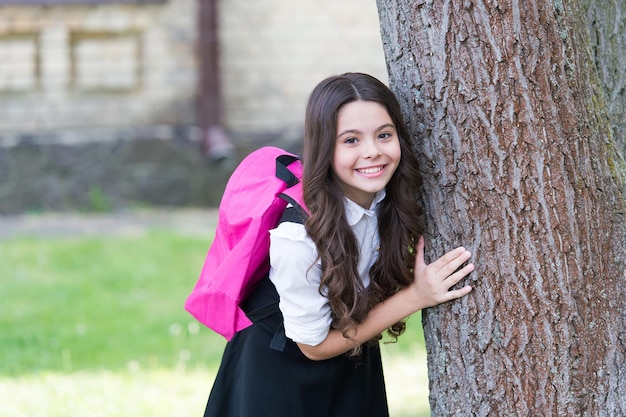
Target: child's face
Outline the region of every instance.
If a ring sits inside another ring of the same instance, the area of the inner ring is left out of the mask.
[[[338,113],[336,143],[332,163],[333,172],[344,194],[350,199],[365,208],[369,209],[375,194],[385,188],[398,166],[401,155],[400,143],[395,126],[385,107],[375,102],[369,101],[354,101],[343,106]]]

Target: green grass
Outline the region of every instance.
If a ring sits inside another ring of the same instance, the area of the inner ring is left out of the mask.
[[[132,237],[17,239],[0,242],[0,264],[2,280],[0,291],[3,312],[0,316],[0,350],[5,360],[0,361],[0,374],[15,375],[46,370],[68,372],[83,370],[124,370],[130,367],[151,368],[185,366],[214,365],[221,354],[224,343],[222,339],[197,323],[183,308],[184,301],[195,283],[209,244],[208,240],[164,232],[152,232],[142,236]]]
[[[58,417],[85,415],[81,410],[93,409],[95,397],[108,404],[99,409],[102,416],[131,415],[138,417],[200,415],[224,347],[224,339],[200,325],[184,310],[183,304],[196,281],[210,243],[209,239],[178,234],[173,231],[156,230],[131,237],[116,236],[61,238],[14,238],[0,242],[0,415],[12,416],[44,415]],[[390,406],[397,416],[427,415],[427,386],[423,340],[418,315],[410,320],[407,333],[396,343],[383,346],[390,397]]]

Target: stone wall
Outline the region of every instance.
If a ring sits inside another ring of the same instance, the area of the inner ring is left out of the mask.
[[[25,138],[12,146],[0,147],[0,214],[14,214],[26,212],[60,211],[112,211],[144,206],[178,206],[217,207],[224,188],[235,163],[261,144],[279,146],[296,153],[300,148],[291,141],[277,141],[272,138],[260,138],[255,142],[239,142],[236,147],[236,154],[234,160],[217,162],[205,159],[198,149],[197,143],[188,137],[189,132],[184,129],[161,126],[118,130],[89,128],[85,135],[91,137],[92,141],[75,141],[65,142],[46,137]]]
[[[153,205],[162,206],[216,206],[227,177],[227,171],[210,167],[195,147],[188,142],[151,137],[75,144],[52,143],[46,144],[23,142],[13,147],[0,149],[0,175],[2,179],[0,186],[0,213],[9,214],[24,212],[81,210],[94,211],[106,211]]]

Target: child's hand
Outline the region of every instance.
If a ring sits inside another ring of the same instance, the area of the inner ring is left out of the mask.
[[[462,247],[457,248],[447,253],[432,263],[427,265],[424,260],[424,240],[421,236],[416,248],[416,255],[414,273],[414,282],[412,286],[420,300],[423,308],[431,307],[466,295],[473,289],[468,285],[460,289],[449,291],[453,286],[474,270],[474,265],[470,263],[458,271],[456,270],[471,257],[471,253]]]

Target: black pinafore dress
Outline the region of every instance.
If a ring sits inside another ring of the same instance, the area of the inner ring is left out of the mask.
[[[389,417],[379,344],[364,344],[360,355],[354,359],[344,355],[321,361],[313,361],[305,357],[296,344],[285,336],[282,315],[278,307],[278,293],[269,278],[265,278],[242,307],[255,324],[236,334],[226,347],[218,373],[208,400],[204,417]]]

